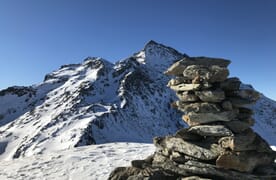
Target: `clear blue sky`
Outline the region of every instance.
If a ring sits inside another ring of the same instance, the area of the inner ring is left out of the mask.
[[[88,56],[99,56],[113,62],[122,59],[143,48],[144,44],[152,39],[158,42],[172,47],[191,56],[211,56],[228,58],[232,60],[230,67],[232,76],[238,76],[243,82],[252,84],[255,88],[271,98],[276,99],[276,0],[270,0],[23,0],[0,0],[0,89],[13,85],[29,85],[41,82],[45,74],[57,69],[61,65],[71,63],[78,63]]]

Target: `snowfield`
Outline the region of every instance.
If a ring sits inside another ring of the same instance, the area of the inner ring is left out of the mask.
[[[94,180],[103,180],[107,179],[110,173],[115,167],[124,166],[130,166],[130,161],[137,159],[143,159],[150,155],[154,152],[155,148],[152,144],[130,143],[107,143],[109,144],[93,145],[80,147],[51,153],[47,154],[21,158],[7,161],[1,161],[0,166],[0,180],[28,180],[32,179],[47,180],[76,180],[78,179],[83,180],[87,179]]]

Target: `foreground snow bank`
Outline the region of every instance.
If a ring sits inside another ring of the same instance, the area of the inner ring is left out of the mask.
[[[0,180],[13,179],[21,180],[30,179],[48,179],[63,180],[85,179],[102,180],[107,179],[108,175],[115,167],[122,166],[130,166],[130,161],[136,159],[142,159],[153,153],[155,149],[152,144],[130,143],[107,143],[109,144],[94,145],[76,148],[71,150],[66,150],[48,154],[29,157],[7,161],[0,161]]]

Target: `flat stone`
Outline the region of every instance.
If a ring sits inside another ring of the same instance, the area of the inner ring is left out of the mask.
[[[221,112],[221,109],[217,104],[204,102],[202,103],[189,103],[178,101],[176,101],[176,105],[180,111],[186,112],[186,113],[190,112],[203,113],[214,113]]]
[[[188,142],[182,139],[183,138],[179,138],[167,136],[164,138],[160,138],[162,137],[156,138],[154,140],[154,144],[157,146],[168,149],[169,150],[174,151],[185,154],[194,158],[202,160],[212,160],[217,158],[219,154],[217,153],[215,153],[210,150],[196,145]]]
[[[183,102],[195,102],[199,100],[198,96],[196,96],[193,92],[185,91],[183,92],[177,92],[176,94],[179,99]]]
[[[227,68],[214,65],[208,67],[200,65],[189,65],[191,66],[187,66],[183,72],[183,76],[187,78],[192,80],[194,82],[212,82],[210,83],[217,82],[221,82],[227,79],[229,72]]]
[[[199,57],[186,57],[175,63],[170,67],[168,69],[165,73],[167,75],[181,75],[187,66],[192,65],[196,65],[209,66],[216,65],[222,67],[226,67],[232,62],[230,61],[225,59],[217,58]]]
[[[181,83],[183,84],[179,84],[174,86],[170,86],[171,89],[175,91],[189,91],[196,90],[200,89],[201,85],[199,84],[187,84]]]
[[[205,102],[220,102],[224,100],[225,98],[225,96],[224,91],[217,89],[219,90],[212,90],[214,91],[210,90],[196,91],[195,90],[195,95],[197,95],[200,99],[201,100]]]
[[[224,126],[222,125],[200,125],[198,126],[194,126],[189,128],[188,132],[189,132],[200,135],[201,136],[215,136],[219,137],[226,136],[231,136],[234,134],[231,131]]]
[[[195,161],[188,161],[184,164],[178,164],[172,161],[173,160],[165,159],[167,160],[161,163],[153,163],[153,167],[156,167],[161,168],[165,170],[185,177],[194,175],[198,176],[211,177],[217,179],[221,179],[234,180],[238,179],[247,180],[257,180],[261,179],[261,177],[250,174],[244,173],[242,173],[235,171],[230,170],[226,171],[223,169],[219,168],[214,165]]]
[[[224,111],[226,112],[214,113],[195,113],[191,112],[186,115],[183,115],[182,118],[189,126],[191,126],[203,124],[207,124],[212,122],[223,121],[230,121],[236,118],[237,114],[237,112],[233,111]]]
[[[228,169],[236,170],[242,172],[247,172],[251,173],[255,168],[259,166],[268,165],[273,163],[274,159],[272,155],[267,153],[260,153],[252,151],[247,151],[249,152],[241,152],[237,153],[227,154],[220,155],[216,161],[216,165],[221,168]]]
[[[232,91],[239,90],[241,82],[239,79],[240,78],[232,77],[234,78],[229,78],[222,82],[221,82],[220,86],[222,90],[223,89],[225,91]]]

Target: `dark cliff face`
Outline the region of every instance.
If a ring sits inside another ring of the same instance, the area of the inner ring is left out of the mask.
[[[177,98],[174,94],[166,85],[169,78],[162,73],[172,64],[176,61],[186,56],[169,47],[168,47],[152,41],[145,45],[144,49],[138,52],[126,59],[113,64],[101,58],[88,58],[79,64],[64,65],[59,69],[46,75],[44,81],[40,84],[29,87],[15,87],[0,91],[0,133],[1,131],[0,142],[3,150],[0,155],[0,159],[6,159],[26,156],[85,145],[112,142],[146,142],[151,143],[154,136],[160,136],[173,133],[178,129],[184,125],[181,120],[181,114],[174,109],[171,108],[170,103]],[[268,116],[260,115],[257,117],[263,120]],[[270,132],[275,136],[275,129]]]

